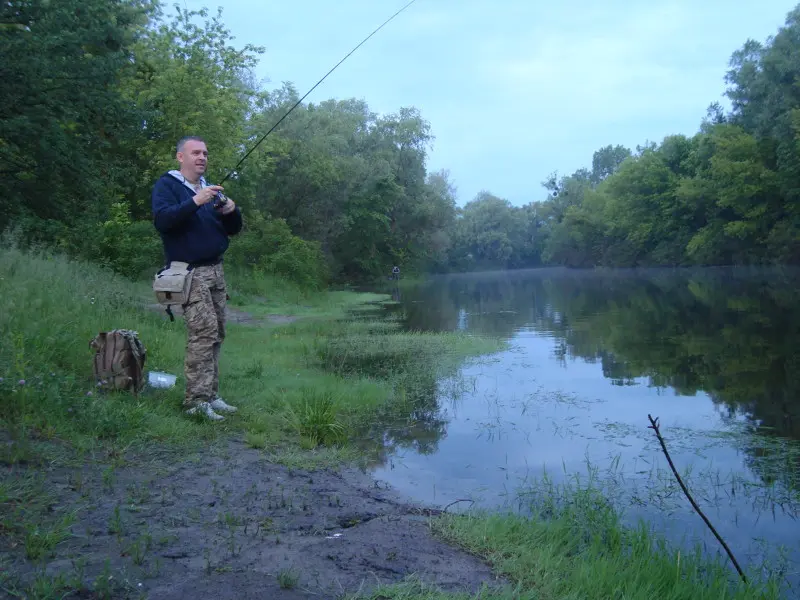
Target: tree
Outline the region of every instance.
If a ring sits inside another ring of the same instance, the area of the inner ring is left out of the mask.
[[[132,174],[130,168],[116,152],[118,141],[132,133],[130,115],[137,113],[120,92],[118,83],[129,72],[133,49],[155,7],[149,0],[6,0],[0,4],[0,21],[17,26],[5,29],[0,40],[0,80],[0,169],[4,182],[4,210],[0,211],[0,229],[11,223],[28,223],[31,230],[40,228],[43,220],[68,226],[49,229],[53,237],[63,235],[71,226],[82,225],[95,214],[100,219],[107,211],[111,201],[123,193],[123,181]]]
[[[209,18],[207,10],[189,11],[176,6],[174,16],[168,24],[160,11],[134,48],[133,74],[123,81],[123,91],[128,101],[138,107],[141,120],[137,123],[139,135],[129,138],[125,153],[136,158],[136,177],[132,179],[127,198],[137,219],[149,215],[149,195],[153,182],[165,171],[175,167],[176,141],[186,135],[200,135],[206,140],[211,158],[207,177],[212,181],[219,181],[238,160],[246,137],[245,124],[259,92],[245,82],[252,80],[251,71],[263,49],[249,44],[240,51],[229,44],[230,34],[221,21],[221,8],[215,17]],[[201,25],[194,21],[197,17],[204,19]]]
[[[620,145],[614,146],[608,145],[595,152],[593,156],[592,167],[592,171],[590,179],[593,184],[597,184],[616,172],[624,161],[631,156],[631,151]]]

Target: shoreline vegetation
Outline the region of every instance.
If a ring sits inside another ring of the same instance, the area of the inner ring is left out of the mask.
[[[238,440],[271,465],[315,477],[357,465],[363,470],[386,453],[381,424],[424,419],[436,411],[437,380],[456,371],[463,360],[505,349],[502,341],[461,334],[425,334],[403,331],[381,306],[388,296],[348,291],[305,291],[276,277],[257,280],[242,271],[229,273],[233,309],[254,315],[292,314],[297,320],[285,322],[230,323],[222,358],[221,394],[240,410],[220,424],[186,417],[180,409],[184,328],[180,317],[173,323],[151,308],[149,282],[129,280],[106,269],[45,251],[23,250],[7,242],[0,253],[0,280],[2,284],[0,380],[0,463],[4,475],[0,484],[0,537],[8,550],[0,553],[0,586],[13,597],[56,598],[71,590],[88,590],[104,598],[103,577],[79,580],[72,570],[79,553],[68,560],[60,554],[82,533],[77,526],[87,506],[70,504],[58,489],[47,490],[55,498],[44,502],[34,486],[71,468],[98,474],[98,489],[113,485],[116,464],[124,464],[127,456],[152,457],[165,453],[202,462],[231,440]],[[341,597],[413,599],[454,598],[780,598],[776,581],[743,587],[728,564],[713,563],[699,555],[681,555],[642,529],[625,529],[604,496],[590,486],[562,490],[542,484],[531,498],[529,515],[472,513],[429,515],[427,527],[433,536],[486,561],[500,579],[487,581],[485,589],[462,595],[413,578],[380,585],[356,595],[354,590],[343,591]],[[125,327],[136,330],[148,350],[146,368],[179,375],[174,389],[149,389],[138,398],[125,394],[101,394],[92,389],[90,340],[98,331]],[[116,530],[135,504],[130,498],[109,517],[109,530]],[[122,564],[149,565],[139,545],[122,553]],[[291,588],[293,573],[281,572],[275,577],[281,589]],[[156,492],[137,483],[137,498]],[[128,468],[143,470],[136,459]]]

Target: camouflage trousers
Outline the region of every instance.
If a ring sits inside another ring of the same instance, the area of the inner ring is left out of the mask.
[[[217,396],[219,385],[219,355],[225,335],[225,312],[227,293],[222,263],[211,266],[199,266],[194,268],[188,301],[184,309],[184,317],[187,329],[187,340],[185,360],[185,372],[186,386],[184,404],[187,408],[192,407],[203,401],[210,402]]]

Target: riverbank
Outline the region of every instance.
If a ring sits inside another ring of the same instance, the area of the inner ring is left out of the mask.
[[[628,537],[601,503],[584,502],[534,521],[505,516],[453,516],[410,504],[372,483],[363,471],[386,456],[383,423],[423,426],[436,410],[437,380],[455,371],[462,359],[500,349],[496,340],[452,334],[422,335],[398,331],[397,322],[376,318],[386,297],[348,292],[305,293],[278,280],[249,280],[230,275],[232,319],[223,352],[221,394],[240,411],[217,424],[187,418],[180,410],[184,331],[181,319],[171,322],[152,308],[148,282],[132,283],[86,264],[3,249],[0,375],[3,480],[0,486],[1,585],[6,594],[39,598],[90,597],[302,597],[443,598],[460,591],[473,596],[484,585],[496,590],[480,597],[524,598],[609,597],[718,598],[730,572],[704,570],[704,563],[645,548],[641,536]],[[117,328],[136,329],[148,350],[147,369],[179,375],[175,389],[146,391],[141,397],[99,394],[91,385],[91,352],[87,345],[97,332]],[[736,598],[763,597],[741,590]]]

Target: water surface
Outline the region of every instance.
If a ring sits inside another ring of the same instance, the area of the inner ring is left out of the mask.
[[[790,571],[788,578],[797,586],[800,561],[799,481],[800,399],[800,271],[782,269],[721,269],[588,272],[550,269],[445,276],[414,286],[402,285],[388,288],[398,302],[396,310],[407,330],[454,331],[500,336],[510,341],[510,349],[466,363],[455,376],[438,382],[433,423],[387,428],[391,451],[372,473],[413,498],[442,505],[466,498],[479,507],[521,509],[531,482],[545,474],[556,483],[592,476],[632,523],[640,517],[677,544],[703,543],[711,555],[720,552],[719,545],[682,495],[651,429],[647,414],[657,417],[673,459],[696,499],[743,565]]]

